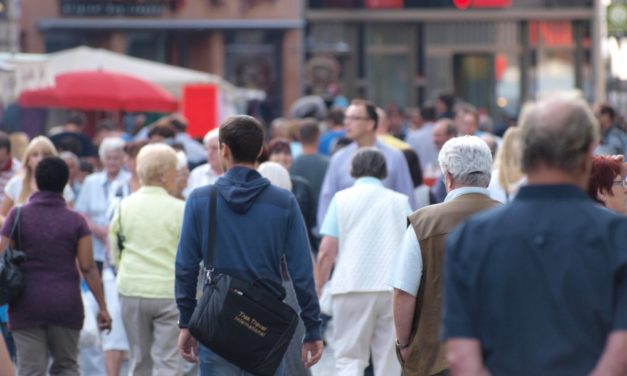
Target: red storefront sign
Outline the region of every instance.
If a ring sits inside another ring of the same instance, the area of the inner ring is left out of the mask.
[[[218,115],[219,107],[218,103],[219,97],[218,88],[214,85],[186,85],[183,90],[183,98],[182,103],[184,116],[188,121],[188,127],[187,131],[193,138],[201,138],[210,130],[218,126]]]
[[[465,10],[471,8],[507,8],[511,7],[512,0],[453,0],[453,4],[459,9]]]
[[[403,8],[404,4],[404,0],[364,0],[364,4],[366,8]]]

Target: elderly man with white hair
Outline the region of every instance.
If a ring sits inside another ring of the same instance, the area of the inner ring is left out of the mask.
[[[219,145],[218,137],[219,135],[219,128],[214,128],[205,135],[203,142],[207,155],[207,163],[201,165],[194,168],[191,172],[188,180],[188,184],[184,194],[186,196],[198,187],[214,183],[223,173],[223,169],[220,162],[218,153]]]
[[[397,339],[396,343],[397,355],[403,368],[403,375],[448,375],[445,347],[439,342],[439,335],[442,300],[442,275],[446,237],[458,224],[474,214],[500,204],[490,198],[487,188],[490,178],[492,163],[491,153],[485,142],[476,136],[464,136],[451,139],[444,144],[439,154],[439,164],[442,170],[447,195],[443,203],[422,208],[411,214],[408,218],[411,225],[406,230],[394,273],[390,277],[390,283],[394,289],[393,296],[393,313]]]
[[[91,174],[85,179],[75,206],[76,211],[83,215],[93,235],[92,239],[94,258],[103,279],[107,305],[115,323],[121,322],[118,298],[112,270],[107,267],[109,259],[108,234],[112,213],[111,207],[122,197],[117,197],[119,187],[128,185],[131,175],[128,171],[123,169],[125,143],[121,138],[113,137],[107,137],[101,143],[99,149],[99,156],[103,166],[103,171]],[[113,324],[112,331],[103,335],[102,344],[107,372],[112,375],[119,371],[128,350],[128,344],[125,331],[122,325]],[[83,351],[81,369],[87,369],[84,374],[95,375],[102,374],[99,363],[100,349],[92,348]],[[92,369],[88,364],[92,365],[97,368]],[[94,306],[93,299],[90,304]]]

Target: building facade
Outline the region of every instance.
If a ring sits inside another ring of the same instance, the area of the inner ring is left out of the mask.
[[[268,96],[258,109],[265,119],[280,116],[301,93],[302,42],[304,25],[302,1],[288,0],[82,0],[21,0],[21,48],[23,52],[53,52],[82,45],[104,48],[128,55],[218,74],[237,86],[264,90]]]
[[[287,113],[291,104],[302,94],[344,95],[348,97],[366,97],[381,105],[395,103],[403,107],[417,106],[443,92],[452,92],[487,112],[502,119],[516,116],[525,100],[563,91],[577,91],[590,101],[603,100],[604,90],[597,85],[603,83],[598,40],[598,19],[594,7],[600,0],[219,0],[21,0],[20,41],[22,52],[52,52],[80,45],[106,48],[129,55],[215,73],[239,86],[264,90],[268,96],[260,108],[262,116],[268,120]]]
[[[7,52],[14,53],[19,51],[19,44],[18,21],[20,14],[19,2],[16,0],[0,0],[0,52]]]
[[[596,100],[595,79],[596,50],[595,37],[595,3],[591,0],[310,0],[306,13],[307,29],[305,70],[316,73],[306,76],[305,85],[312,91],[323,91],[325,86],[334,81],[348,97],[361,96],[369,98],[381,105],[396,103],[403,107],[419,105],[443,92],[452,92],[490,114],[504,118],[516,116],[525,100],[557,92],[578,91],[591,101]]]

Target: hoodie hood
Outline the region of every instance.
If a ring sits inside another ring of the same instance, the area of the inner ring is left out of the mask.
[[[247,212],[260,194],[271,184],[269,180],[263,177],[255,170],[243,167],[234,167],[226,172],[224,176],[218,179],[215,185],[222,198],[226,201],[230,208],[237,212],[242,213]]]

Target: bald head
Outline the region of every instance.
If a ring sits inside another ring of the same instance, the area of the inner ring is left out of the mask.
[[[585,101],[580,99],[555,98],[533,104],[523,110],[521,118],[521,134],[523,145],[522,167],[525,172],[530,172],[541,166],[557,169],[569,173],[574,172],[582,160],[599,140],[599,126],[591,110]]]
[[[452,120],[444,118],[436,122],[432,131],[433,142],[438,150],[441,150],[445,142],[457,135],[457,128],[455,124]]]

